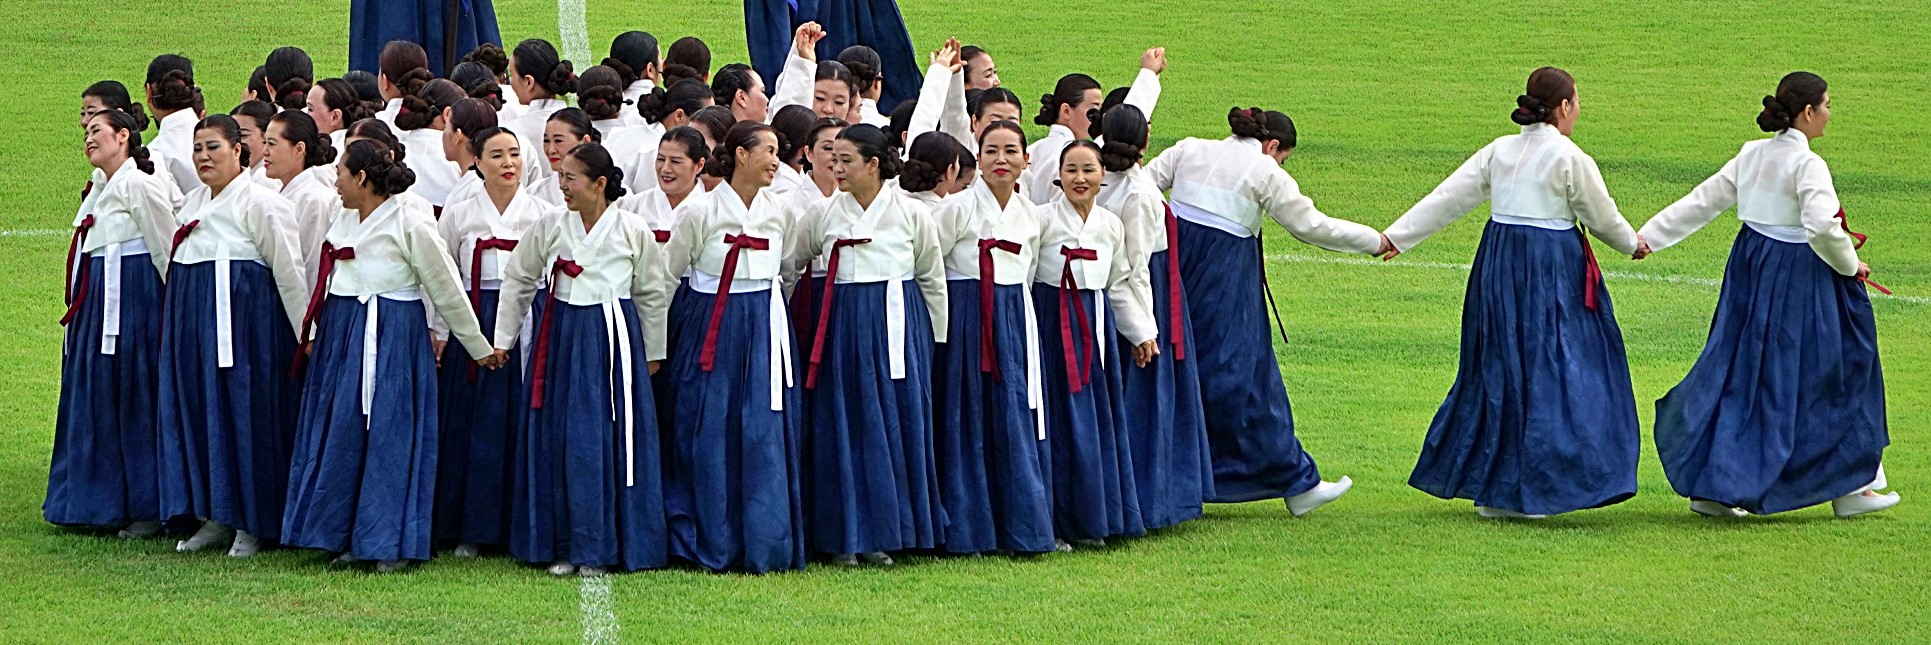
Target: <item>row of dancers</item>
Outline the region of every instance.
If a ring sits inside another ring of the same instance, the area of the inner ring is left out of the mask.
[[[757,572],[800,568],[813,556],[843,565],[888,564],[898,551],[1041,554],[1159,530],[1201,516],[1203,504],[1282,499],[1295,517],[1341,497],[1351,480],[1326,481],[1299,442],[1269,330],[1260,238],[1264,217],[1321,249],[1394,258],[1484,203],[1493,207],[1467,288],[1459,375],[1430,428],[1410,485],[1441,498],[1472,500],[1483,517],[1527,519],[1617,503],[1634,495],[1639,438],[1628,368],[1609,296],[1583,231],[1636,260],[1677,243],[1734,205],[1742,222],[1705,354],[1657,408],[1656,441],[1672,484],[1703,515],[1769,514],[1829,502],[1844,517],[1892,507],[1879,460],[1887,439],[1867,277],[1823,162],[1809,147],[1830,118],[1826,84],[1807,72],[1786,76],[1757,119],[1772,138],[1750,143],[1719,173],[1635,231],[1616,209],[1593,160],[1569,139],[1580,112],[1574,79],[1554,67],[1535,70],[1511,118],[1522,130],[1489,144],[1384,231],[1324,215],[1281,167],[1299,141],[1292,120],[1277,111],[1233,108],[1227,138],[1189,139],[1144,160],[1165,52],[1149,49],[1133,87],[1106,93],[1089,76],[1069,74],[1041,99],[1037,120],[1050,134],[1029,144],[1011,91],[964,87],[990,55],[950,40],[933,57],[924,88],[882,128],[866,124],[866,63],[815,62],[816,25],[805,25],[771,99],[748,66],[692,67],[684,38],[662,59],[648,34],[619,35],[609,59],[578,77],[547,43],[531,39],[459,97],[441,94],[416,45],[392,42],[375,81],[396,125],[365,115],[359,91],[342,78],[310,83],[306,55],[283,47],[265,63],[267,114],[198,115],[190,61],[156,57],[144,90],[161,128],[144,147],[145,112],[117,82],[95,83],[82,97],[86,153],[96,172],[79,210],[68,269],[62,390],[45,512],[49,522],[157,536],[168,521],[201,523],[177,548],[252,556],[264,543],[318,549],[390,572],[451,545],[460,557],[496,548],[562,576],[669,566]],[[459,167],[440,203],[416,191],[430,164]],[[633,91],[645,125],[608,124],[606,109]],[[708,105],[671,96],[706,77]],[[487,46],[470,56],[479,68],[503,52]],[[197,183],[184,195],[175,166]]]

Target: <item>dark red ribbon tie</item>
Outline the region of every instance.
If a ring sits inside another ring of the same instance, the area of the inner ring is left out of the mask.
[[[818,313],[813,345],[810,356],[806,382],[806,389],[815,388],[823,353],[831,308],[833,304],[833,300],[842,250],[848,247],[871,243],[871,238],[858,238],[856,239],[839,239],[834,242],[827,263],[827,271]]]
[[[68,325],[77,314],[87,294],[88,266],[89,254],[80,252],[91,229],[96,223],[96,217],[90,214],[83,217],[80,223],[76,225],[66,262],[65,299],[69,307],[59,321],[62,326]],[[76,267],[77,256],[80,263],[77,272]],[[113,271],[116,267],[104,267]],[[78,284],[75,278],[78,273]]]
[[[480,300],[480,295],[482,288],[482,272],[483,260],[488,250],[514,251],[519,241],[511,239],[478,238],[472,256],[472,266],[470,290],[469,295],[473,310],[481,321],[482,314]],[[477,366],[473,361],[468,364],[467,379],[473,383],[477,376]]]
[[[557,304],[561,276],[574,278],[580,275],[584,270],[582,266],[571,260],[559,258],[553,262],[545,309],[541,317],[533,351],[531,367],[531,409],[541,409],[543,405],[546,377],[546,370],[551,323]]]
[[[337,261],[353,259],[357,256],[353,247],[336,247],[325,241],[319,256],[316,282],[300,328],[299,342],[292,362],[290,374],[293,378],[300,374],[307,355],[305,347],[313,337],[312,327],[318,321],[322,306],[328,294],[328,285],[331,278]]]
[[[997,250],[1013,254],[1019,253],[1022,247],[1019,243],[1000,239],[981,239],[978,243],[980,323],[981,345],[980,372],[991,374],[995,381],[1001,380],[996,353],[995,325],[996,303],[996,271],[992,251]]]
[[[1177,220],[1168,204],[1162,203],[1165,210],[1164,222],[1167,235],[1167,257],[1169,313],[1169,326],[1175,361],[1185,360],[1186,354],[1184,332],[1184,323],[1185,305],[1178,254],[1178,231]]]
[[[1095,261],[1099,258],[1096,250],[1061,246],[1060,253],[1065,257],[1060,284],[1059,305],[1060,329],[1065,367],[1071,393],[1078,393],[1090,382],[1092,351],[1088,352],[1087,360],[1080,360],[1080,349],[1094,340],[1094,333],[1087,318],[1084,305],[1079,295],[1080,289],[1073,272],[1073,262],[1081,260]],[[1073,317],[1078,319],[1077,345]],[[1101,306],[1096,300],[1095,306]]]
[[[1854,239],[1854,249],[1861,249],[1868,240],[1868,236],[1850,229],[1846,213],[1841,207],[1834,217],[1839,221],[1842,229]],[[1856,278],[1885,295],[1895,295],[1892,291],[1867,277]]]
[[[1590,311],[1597,311],[1599,307],[1598,290],[1598,285],[1603,279],[1603,275],[1585,231],[1578,226],[1579,237],[1582,247],[1584,258],[1584,300],[1585,308]]]
[[[743,249],[767,250],[771,247],[768,239],[749,236],[726,234],[723,242],[730,247],[723,264],[717,292],[709,319],[700,358],[700,366],[704,372],[713,371],[720,328],[725,311],[740,254]]]

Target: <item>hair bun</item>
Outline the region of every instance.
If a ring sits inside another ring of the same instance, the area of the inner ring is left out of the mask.
[[[1129,143],[1109,139],[1100,146],[1100,159],[1102,167],[1109,172],[1122,172],[1130,169],[1138,164],[1145,154],[1136,146]]]
[[[944,179],[944,169],[918,158],[911,158],[903,161],[899,174],[900,185],[903,189],[912,192],[920,192],[934,190]]]
[[[693,67],[683,64],[666,62],[661,68],[660,73],[662,83],[657,87],[667,87],[679,80],[686,79],[702,81],[702,74]]]
[[[299,110],[306,107],[306,92],[310,89],[311,85],[305,78],[295,77],[283,82],[276,90],[276,104],[285,109]]]
[[[416,181],[415,173],[405,165],[398,162],[387,167],[382,174],[381,181],[386,193],[390,195],[397,195],[406,192]]]
[[[1517,102],[1519,107],[1510,114],[1511,120],[1519,125],[1526,126],[1546,122],[1550,116],[1551,108],[1535,97],[1526,94],[1518,96]]]
[[[1766,95],[1762,100],[1763,108],[1756,120],[1761,130],[1767,132],[1776,132],[1787,129],[1792,126],[1794,120],[1788,109],[1779,102],[1775,96]]]
[[[122,111],[130,115],[134,120],[136,131],[145,131],[148,127],[149,123],[149,119],[141,103],[135,102],[129,104]]]
[[[620,79],[636,79],[638,75],[635,70],[623,62],[613,57],[605,57],[599,64],[609,68],[618,73]]]
[[[571,61],[561,59],[551,71],[543,84],[545,88],[558,95],[576,93],[577,77],[574,71]]]
[[[191,107],[196,97],[196,90],[192,76],[183,70],[170,70],[164,74],[158,85],[158,106],[168,109],[183,109]]]
[[[621,167],[613,165],[605,176],[608,180],[604,191],[605,201],[614,202],[628,193],[623,184],[625,174]]]
[[[1265,140],[1268,133],[1262,121],[1262,111],[1258,108],[1244,108],[1235,107],[1230,109],[1228,120],[1231,132],[1235,137]]]

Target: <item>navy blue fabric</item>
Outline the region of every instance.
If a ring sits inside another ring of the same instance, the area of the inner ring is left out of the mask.
[[[1214,496],[1213,467],[1202,405],[1192,329],[1188,312],[1183,309],[1182,322],[1188,358],[1177,362],[1172,341],[1167,250],[1152,254],[1149,272],[1154,315],[1158,326],[1160,354],[1144,367],[1122,363],[1124,402],[1132,435],[1133,465],[1141,512],[1148,530],[1168,527],[1202,516],[1204,501]]]
[[[157,441],[157,399],[162,280],[146,254],[112,259],[112,270],[120,271],[120,322],[114,355],[100,353],[105,297],[104,283],[110,260],[104,257],[87,257],[85,296],[77,315],[66,327],[57,418],[43,514],[47,522],[64,525],[110,527],[160,519]]]
[[[1863,284],[1830,268],[1807,245],[1775,241],[1745,226],[1734,242],[1706,347],[1683,381],[1657,402],[1654,438],[1665,471],[1677,494],[1738,507],[1757,515],[1807,507],[1859,491],[1872,483],[1884,449],[1889,443],[1883,381],[1871,304]]]
[[[438,377],[441,422],[435,514],[436,541],[498,546],[506,545],[516,430],[522,422],[522,408],[517,405],[524,387],[522,346],[510,350],[508,365],[494,371],[477,367],[460,340],[452,335],[443,351]],[[499,290],[483,289],[479,295],[481,310],[477,312],[483,331],[494,333]]]
[[[330,295],[324,303],[302,393],[302,409],[290,470],[283,534],[286,545],[350,554],[365,561],[428,560],[432,555],[433,522],[439,425],[437,379],[424,302],[379,299],[374,398],[369,416],[362,413],[362,374],[367,306],[355,297]]]
[[[430,71],[439,77],[446,76],[450,68],[464,55],[482,43],[502,44],[493,7],[492,0],[351,0],[349,28],[349,69],[378,73],[378,58],[383,47],[390,41],[405,40],[420,44],[428,54]],[[446,34],[454,31],[454,61],[445,61]],[[452,4],[457,10],[453,31],[445,21]]]
[[[1591,312],[1585,305],[1585,241],[1579,232],[1489,222],[1476,255],[1465,295],[1458,374],[1429,430],[1409,485],[1440,498],[1472,500],[1476,505],[1530,514],[1553,514],[1614,504],[1634,496],[1640,436],[1624,343],[1606,286],[1596,277],[1599,308]]]
[[[1050,445],[1047,462],[1049,493],[1053,500],[1056,536],[1065,540],[1085,540],[1145,534],[1134,474],[1131,422],[1123,398],[1122,360],[1113,316],[1107,315],[1105,328],[1092,328],[1093,338],[1081,338],[1077,321],[1073,321],[1078,359],[1091,365],[1091,381],[1074,393],[1068,380],[1059,306],[1060,290],[1056,285],[1035,284],[1033,297],[1041,338],[1047,433]],[[1095,307],[1107,307],[1107,298],[1092,290],[1080,290],[1077,295],[1088,318],[1094,317]],[[1096,340],[1107,337],[1103,365]],[[1069,307],[1068,314],[1078,316],[1078,311]]]
[[[1025,332],[1026,316],[1034,315],[1026,305],[1025,285],[1001,285],[994,288],[994,329],[999,378],[980,371],[981,317],[978,279],[955,279],[948,282],[949,315],[948,342],[936,346],[933,389],[941,498],[949,520],[944,539],[945,550],[955,553],[985,553],[1001,550],[1024,553],[1043,553],[1055,549],[1051,503],[1043,471],[1048,444],[1038,438],[1033,411],[1028,407]]]
[[[877,51],[884,65],[883,75],[884,83],[879,105],[880,111],[887,114],[901,101],[915,98],[923,80],[922,60],[914,48],[895,0],[745,0],[745,19],[747,43],[754,67],[766,81],[767,92],[775,89],[775,80],[791,47],[793,31],[797,25],[812,21],[820,23],[827,33],[816,47],[819,60],[834,60],[843,49],[853,45],[866,45]]]
[[[288,375],[296,342],[274,281],[266,265],[251,261],[231,261],[232,367],[218,367],[215,309],[216,261],[170,265],[163,311],[159,392],[161,509],[163,518],[193,518],[215,521],[273,542],[280,539],[288,481],[290,450],[299,408],[300,385]]]
[[[1258,238],[1239,236],[1181,219],[1178,224],[1181,273],[1193,331],[1194,353],[1189,356],[1200,379],[1200,388],[1214,471],[1214,496],[1207,501],[1229,503],[1292,496],[1309,490],[1321,482],[1317,465],[1297,439],[1291,407],[1274,350],[1273,334],[1262,277],[1262,250]]]

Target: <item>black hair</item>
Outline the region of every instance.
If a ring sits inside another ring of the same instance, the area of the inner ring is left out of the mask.
[[[988,135],[995,131],[1009,131],[1019,136],[1021,149],[1026,147],[1028,143],[1028,138],[1024,130],[1017,122],[1002,120],[989,123],[979,132],[977,143],[982,147]]]
[[[999,104],[1009,104],[1015,106],[1016,110],[1023,110],[1023,104],[1015,93],[1005,87],[994,87],[989,89],[968,91],[968,110],[972,118],[977,119],[984,118],[988,106]],[[974,96],[973,91],[979,92]]]
[[[905,140],[910,127],[911,118],[917,107],[917,98],[912,98],[902,101],[892,109],[888,117],[888,125],[883,129],[886,134],[890,136],[896,145],[902,144]]]
[[[880,55],[873,49],[864,45],[852,45],[841,51],[835,59],[849,69],[861,93],[869,92],[873,86],[881,80],[883,75],[883,64]]]
[[[1102,154],[1101,147],[1097,144],[1090,140],[1080,140],[1076,139],[1062,148],[1060,158],[1060,164],[1063,168],[1066,159],[1074,149],[1089,149],[1093,151],[1097,157]],[[1051,170],[1055,176],[1059,173],[1059,168],[1055,168]],[[1058,180],[1055,180],[1054,186],[1059,186]]]
[[[229,115],[221,114],[214,114],[200,120],[193,129],[196,133],[202,130],[215,130],[220,134],[223,140],[237,148],[240,153],[240,164],[244,170],[251,165],[251,151],[246,144],[242,141],[239,123]]]
[[[290,144],[300,143],[305,145],[305,153],[302,164],[304,168],[325,165],[335,160],[336,154],[330,137],[320,134],[314,119],[301,110],[285,110],[275,115],[270,121],[271,124],[281,124],[282,136]]]
[[[485,42],[480,44],[464,56],[460,62],[467,63],[475,63],[483,65],[498,77],[506,75],[508,71],[509,57],[498,44]]]
[[[754,70],[747,65],[740,63],[732,63],[724,66],[715,73],[712,79],[711,87],[716,105],[729,107],[734,101],[739,92],[748,93],[754,91],[752,82]]]
[[[543,39],[526,39],[517,44],[510,62],[518,76],[528,75],[534,78],[541,89],[557,96],[575,93],[577,78],[570,60],[561,60],[553,45]],[[533,99],[543,97],[524,97]]]
[[[500,110],[504,102],[501,87],[494,73],[488,66],[478,62],[468,61],[459,63],[452,71],[448,79],[463,89],[468,97],[481,100],[493,110]]]
[[[806,138],[818,118],[812,109],[803,105],[788,105],[778,111],[772,118],[770,123],[779,136],[779,158],[783,161],[790,162],[809,145]]]
[[[701,82],[693,79],[681,78],[673,82],[666,78],[668,87],[664,86],[653,88],[651,92],[639,99],[637,109],[639,113],[649,123],[660,123],[681,109],[687,118],[703,108],[713,98],[710,89]]]
[[[814,78],[814,82],[833,80],[846,84],[849,94],[855,97],[861,93],[859,82],[855,76],[848,67],[837,61],[819,61]]]
[[[453,82],[445,79],[434,79],[425,84],[414,94],[404,96],[399,110],[395,118],[395,124],[398,129],[405,131],[411,131],[431,126],[434,120],[442,115],[443,111],[458,101],[466,98],[467,94]]]
[[[618,72],[604,65],[589,67],[579,78],[577,90],[578,99],[577,104],[593,121],[599,121],[620,118],[628,101],[624,95],[625,84]]]
[[[242,102],[231,111],[230,115],[236,117],[249,117],[257,132],[264,132],[270,120],[277,112],[276,107],[263,99],[257,99]]]
[[[711,152],[706,146],[703,135],[695,129],[688,126],[680,126],[667,130],[660,140],[659,151],[665,143],[674,143],[683,147],[685,155],[701,165],[707,165],[711,157]]]
[[[1104,112],[1101,121],[1101,137],[1105,142],[1100,148],[1102,166],[1109,172],[1121,172],[1135,167],[1143,157],[1149,138],[1149,127],[1143,113],[1138,107],[1128,104],[1120,104]]]
[[[428,68],[428,57],[422,46],[408,40],[392,40],[383,47],[378,57],[378,67],[381,73],[398,91],[405,98],[419,93],[424,84],[435,77]]]
[[[618,35],[614,40],[610,48],[610,55],[600,63],[618,73],[623,87],[627,87],[640,79],[645,68],[659,63],[658,54],[659,45],[656,38],[647,32],[637,31],[628,31]]]
[[[711,52],[706,43],[697,37],[686,36],[675,41],[667,51],[662,72],[667,76],[675,76],[704,81],[710,76]]]
[[[840,119],[827,117],[817,119],[807,131],[799,147],[800,151],[807,151],[816,145],[820,134],[828,130],[841,130],[848,127],[848,123]],[[803,158],[803,170],[809,173],[812,169],[812,165],[807,154]],[[837,133],[833,133],[834,139]]]
[[[949,135],[934,131],[922,134],[915,139],[909,149],[909,154],[899,175],[901,188],[910,192],[919,192],[933,190],[943,181],[946,171],[956,165],[962,172],[969,167],[976,167],[976,159],[968,163],[961,160],[962,146]]]
[[[375,74],[362,70],[351,70],[343,74],[341,79],[351,85],[359,102],[367,109],[367,114],[373,115],[385,109],[386,103],[381,97],[378,80]]]
[[[268,101],[270,95],[265,66],[257,66],[251,74],[246,84],[247,91],[253,94],[259,100]]]
[[[392,146],[373,140],[359,140],[347,144],[341,165],[351,175],[366,173],[368,186],[378,195],[386,197],[404,193],[415,183],[416,174],[401,161],[401,153]]]
[[[722,136],[711,154],[711,161],[705,166],[705,172],[711,176],[724,178],[728,181],[735,172],[735,151],[757,145],[757,136],[761,133],[770,133],[775,139],[777,132],[767,124],[751,121],[742,121],[733,124],[727,132]]]
[[[152,87],[152,103],[157,110],[171,110],[192,109],[200,90],[195,83],[192,63],[188,58],[173,54],[164,54],[153,58],[147,69],[146,84]]]
[[[107,109],[126,113],[134,119],[134,130],[143,131],[147,128],[149,120],[141,103],[134,102],[125,86],[118,81],[104,80],[94,83],[85,89],[81,95],[83,99],[90,96],[98,99]]]
[[[881,181],[898,177],[901,167],[898,142],[878,127],[864,124],[858,124],[846,128],[838,135],[838,140],[850,142],[857,149],[861,161],[874,160],[878,161],[878,176]]]
[[[407,152],[406,148],[402,146],[389,126],[378,119],[372,118],[366,118],[354,122],[345,130],[345,141],[352,138],[373,140],[381,143],[388,149],[398,163],[406,157]]]
[[[1230,109],[1228,117],[1231,134],[1237,137],[1254,139],[1265,142],[1271,140],[1280,142],[1281,148],[1290,149],[1297,146],[1297,131],[1290,117],[1276,111],[1264,111],[1259,108],[1235,108]]]
[[[477,131],[471,138],[468,145],[471,155],[480,159],[488,141],[498,136],[506,134],[510,135],[520,148],[521,142],[514,131],[504,127],[491,126]],[[479,166],[476,170],[479,177],[483,175]]]
[[[346,126],[362,119],[372,116],[364,103],[360,101],[358,91],[348,82],[340,77],[321,80],[316,86],[323,91],[325,107],[332,111],[338,110],[343,113],[342,122]]]
[[[980,57],[987,53],[983,48],[973,45],[963,45],[960,51],[960,58],[961,62],[967,62]]]
[[[450,116],[445,126],[446,130],[454,130],[472,139],[484,130],[499,126],[497,111],[482,99],[466,98],[456,101],[449,106]]]
[[[1058,123],[1061,106],[1077,106],[1085,101],[1085,92],[1093,90],[1098,90],[1102,87],[1090,76],[1080,73],[1073,73],[1061,77],[1056,84],[1053,93],[1042,95],[1040,101],[1041,107],[1033,122],[1041,126],[1051,126]]]
[[[1130,87],[1118,87],[1106,93],[1102,101],[1100,108],[1100,112],[1102,116],[1113,107],[1124,104],[1126,98],[1130,92]]]
[[[1511,121],[1524,126],[1540,123],[1554,123],[1556,109],[1562,101],[1576,99],[1575,81],[1566,71],[1552,67],[1542,67],[1533,71],[1527,81],[1525,93],[1517,98],[1518,107],[1510,114]]]
[[[552,113],[545,122],[562,122],[569,126],[571,134],[578,139],[588,138],[590,142],[601,142],[601,132],[594,127],[589,117],[581,108],[564,108]]]
[[[603,178],[607,180],[603,195],[607,201],[614,202],[626,193],[623,183],[624,174],[621,168],[617,167],[607,149],[595,142],[576,145],[566,153],[565,158],[572,158],[585,166],[589,178]]]
[[[1781,132],[1793,126],[1796,118],[1808,107],[1822,105],[1828,88],[1826,81],[1814,73],[1799,71],[1787,74],[1779,82],[1775,94],[1765,96],[1762,101],[1763,109],[1755,120],[1764,132]]]
[[[142,143],[142,134],[145,118],[119,110],[108,110],[98,114],[93,118],[102,118],[106,120],[105,124],[114,131],[127,131],[129,136],[126,151],[127,156],[134,160],[138,169],[151,176],[156,170],[148,150]]]
[[[690,115],[691,125],[709,132],[715,140],[721,141],[738,122],[727,107],[718,105],[712,105],[701,109]]]
[[[264,66],[267,86],[272,89],[275,103],[283,108],[298,110],[304,108],[306,101],[305,94],[314,82],[313,63],[308,54],[298,47],[286,46],[272,51],[268,56]]]

